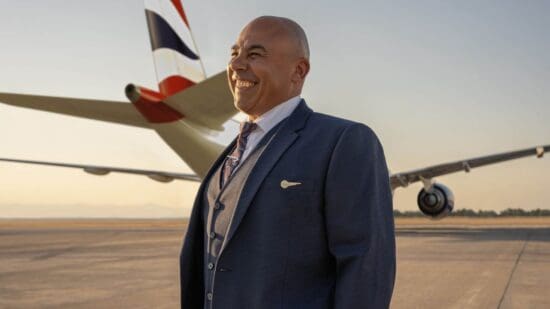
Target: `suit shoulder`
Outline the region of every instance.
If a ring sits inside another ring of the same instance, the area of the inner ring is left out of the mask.
[[[353,125],[358,123],[354,121],[334,116],[316,112],[313,112],[311,116],[308,120],[308,124],[313,125],[322,125],[326,127],[335,128],[345,128]]]
[[[325,131],[329,131],[338,132],[341,134],[348,130],[357,130],[362,131],[367,134],[377,136],[374,132],[369,126],[362,123],[334,116],[316,112],[313,112],[308,121],[308,126],[316,128],[321,128]]]

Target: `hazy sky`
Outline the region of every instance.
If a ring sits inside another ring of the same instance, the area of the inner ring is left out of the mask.
[[[208,75],[225,70],[230,48],[243,25],[258,15],[279,15],[295,19],[305,28],[310,40],[312,69],[302,96],[314,110],[363,122],[375,130],[384,145],[386,157],[392,172],[404,171],[444,162],[550,143],[550,38],[549,1],[358,1],[210,1],[188,0],[183,3]],[[130,82],[155,89],[156,82],[142,1],[0,1],[0,92],[10,92],[126,101],[123,87]],[[183,182],[158,183],[143,177],[120,175],[97,177],[75,170],[0,163],[0,217],[83,216],[188,216],[198,185]],[[0,157],[7,157],[188,172],[188,168],[152,131],[0,105]],[[438,178],[455,192],[456,208],[493,209],[498,210],[509,207],[550,208],[550,154],[544,159],[527,158]],[[414,210],[420,184],[396,191],[394,202],[396,210]]]

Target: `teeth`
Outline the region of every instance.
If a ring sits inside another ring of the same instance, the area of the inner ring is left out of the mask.
[[[236,86],[240,88],[246,88],[254,86],[254,83],[249,81],[241,80],[237,80],[236,82]]]

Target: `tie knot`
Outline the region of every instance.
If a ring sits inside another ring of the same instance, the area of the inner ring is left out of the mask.
[[[240,136],[242,137],[246,137],[257,128],[257,124],[253,122],[242,122],[240,126]]]

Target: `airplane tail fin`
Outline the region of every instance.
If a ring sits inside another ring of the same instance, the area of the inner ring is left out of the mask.
[[[158,83],[160,93],[168,97],[198,83],[205,79],[205,72],[197,48],[196,48],[189,24],[180,0],[145,0],[145,10]]]

